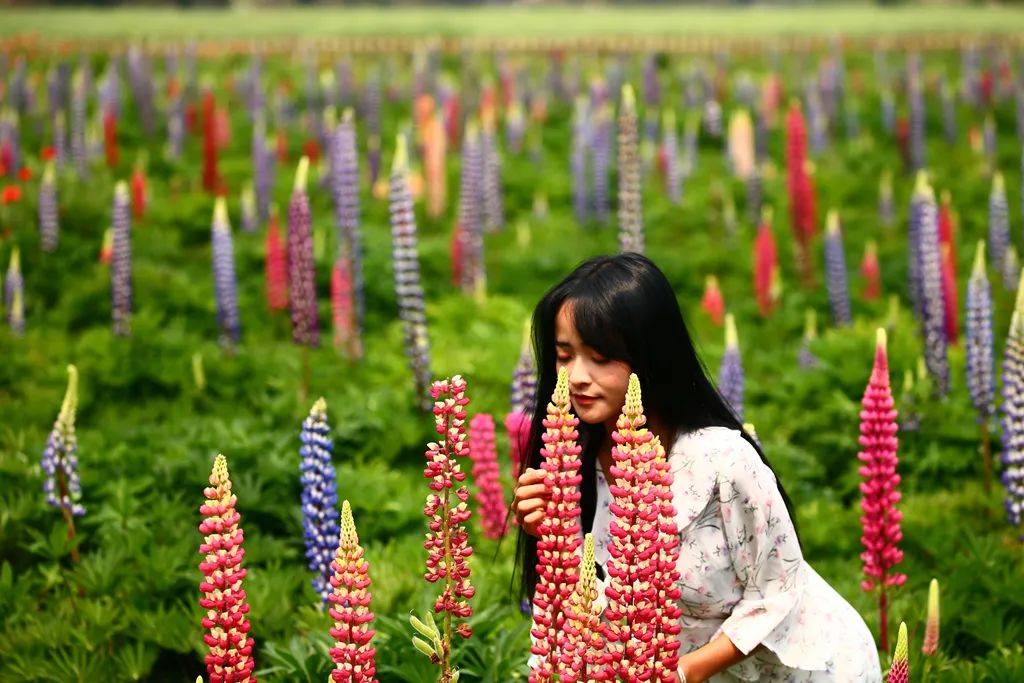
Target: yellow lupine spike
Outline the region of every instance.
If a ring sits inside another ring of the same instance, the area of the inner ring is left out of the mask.
[[[893,655],[893,663],[900,662],[906,662],[908,658],[908,636],[906,624],[901,620],[898,633],[897,642]]]
[[[879,327],[876,331],[876,348],[881,349],[884,353],[887,349],[887,334],[885,328]]]
[[[42,178],[42,184],[50,184],[54,183],[55,179],[55,163],[52,159],[46,164]]]
[[[327,409],[327,405],[325,400],[323,397],[319,397],[315,402],[312,408],[311,412],[318,413],[326,413]]]
[[[1001,172],[997,171],[993,176],[993,185],[992,189],[993,193],[1001,193],[1005,191],[1005,184],[1003,176]]]
[[[128,184],[125,180],[121,180],[116,183],[115,188],[115,195],[121,198],[127,199],[129,193]]]
[[[971,277],[980,279],[984,277],[986,268],[985,249],[985,240],[978,240],[973,264]]]
[[[621,97],[622,108],[630,112],[634,112],[636,107],[636,99],[634,91],[631,84],[627,83],[622,86]]]
[[[224,196],[218,196],[215,201],[214,212],[214,225],[222,228],[228,226],[228,215],[226,199]]]
[[[222,454],[218,454],[215,459],[212,470],[211,476],[215,485],[220,485],[229,482],[229,475],[226,457]]]
[[[18,273],[20,272],[20,249],[15,246],[11,252],[9,264],[9,272]]]
[[[583,613],[590,613],[593,608],[593,603],[597,596],[597,581],[595,561],[595,547],[592,533],[587,533],[584,538],[582,562],[580,566],[580,573],[575,592],[579,611]]]
[[[309,157],[304,155],[299,160],[296,172],[294,186],[294,190],[297,191],[305,192],[307,185],[309,166]]]
[[[627,390],[623,410],[623,414],[630,418],[634,418],[643,414],[643,408],[641,396],[641,389],[638,377],[635,373],[631,373],[629,377]]]
[[[396,137],[396,145],[392,165],[392,173],[405,173],[408,169],[408,154],[406,138],[404,134],[398,134]]]
[[[826,223],[826,231],[829,235],[838,234],[840,230],[839,212],[835,209],[830,209],[827,214]]]
[[[922,648],[922,652],[927,655],[932,655],[937,651],[939,639],[940,623],[939,586],[937,579],[932,578],[930,582],[928,600],[925,631],[924,640]]]
[[[562,408],[567,408],[569,401],[568,378],[568,370],[563,367],[558,371],[558,376],[552,398],[552,403],[556,406]]]
[[[340,525],[340,542],[339,547],[348,549],[352,549],[358,546],[359,541],[349,501],[344,499],[342,506]]]
[[[732,313],[727,313],[725,317],[725,343],[727,349],[738,348],[738,336],[734,317]]]
[[[78,400],[78,372],[76,366],[70,364],[67,366],[68,378],[68,385],[59,415],[58,420],[62,426],[62,430],[66,434],[73,430]]]
[[[813,308],[808,308],[805,313],[804,339],[808,341],[816,340],[817,336],[817,326],[816,322],[817,316],[816,312]]]

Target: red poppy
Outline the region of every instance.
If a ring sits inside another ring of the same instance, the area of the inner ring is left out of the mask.
[[[51,146],[47,146],[43,148],[41,154],[41,158],[45,161],[49,161],[55,157],[55,149]]]
[[[30,180],[32,176],[31,168],[24,166],[20,169],[18,176],[22,182],[26,182]]]
[[[7,205],[19,201],[22,193],[20,185],[12,184],[4,186],[2,193],[0,196],[0,201],[3,205]]]

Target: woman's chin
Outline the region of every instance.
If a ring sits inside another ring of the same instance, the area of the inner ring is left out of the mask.
[[[573,408],[576,415],[581,421],[587,424],[598,424],[607,422],[609,417],[608,412],[602,405],[598,404],[582,407],[574,403]]]

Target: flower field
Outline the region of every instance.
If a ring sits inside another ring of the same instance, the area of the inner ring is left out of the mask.
[[[1018,294],[1024,241],[1024,51],[985,17],[971,40],[923,32],[904,16],[889,37],[774,41],[740,28],[745,41],[588,43],[605,25],[591,15],[572,42],[534,27],[542,42],[522,50],[500,41],[491,22],[457,28],[478,41],[417,39],[424,20],[408,14],[386,42],[252,43],[173,35],[166,25],[138,43],[139,15],[90,15],[76,38],[72,13],[60,13],[49,37],[32,14],[19,14],[0,40],[0,612],[0,681],[242,680],[323,681],[344,662],[374,660],[379,681],[440,680],[503,682],[528,679],[532,621],[521,609],[512,573],[517,528],[504,525],[514,475],[508,428],[531,395],[523,326],[541,295],[587,256],[642,250],[668,275],[709,374],[757,437],[794,502],[804,556],[885,639],[881,664],[916,681],[1024,681],[1024,295]],[[585,546],[564,532],[584,586],[592,587]],[[371,36],[387,30],[361,15],[354,32]],[[276,35],[269,14],[250,26],[251,35]],[[561,401],[548,409],[561,426],[575,420]],[[629,430],[641,430],[643,414],[627,401]],[[940,629],[927,625],[929,604],[941,605]],[[247,37],[218,22],[205,33]],[[285,12],[279,34],[301,27]],[[445,653],[431,662],[438,627]],[[721,27],[702,9],[708,33]]]

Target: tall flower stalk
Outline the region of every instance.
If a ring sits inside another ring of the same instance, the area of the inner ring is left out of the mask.
[[[335,624],[329,631],[335,642],[329,653],[336,667],[331,671],[331,680],[335,683],[376,683],[376,648],[370,644],[376,632],[370,627],[375,617],[371,609],[372,595],[369,590],[371,583],[369,564],[364,557],[364,550],[360,544],[349,501],[345,500],[342,505],[339,543],[331,566],[329,604],[329,614]]]
[[[929,656],[933,655],[937,652],[939,644],[940,624],[939,585],[937,579],[932,578],[929,585],[929,592],[924,636],[922,648],[922,653]]]
[[[903,515],[896,506],[902,496],[897,489],[901,478],[897,473],[897,414],[890,387],[885,330],[880,328],[877,333],[874,365],[862,401],[858,459],[863,463],[859,469],[861,477],[862,541],[865,550],[861,554],[865,578],[860,585],[864,591],[877,590],[879,617],[879,649],[888,650],[888,588],[903,585],[907,575],[893,571],[894,566],[902,562],[904,552],[897,547],[902,535],[900,524]]]
[[[240,338],[240,326],[233,244],[225,197],[218,197],[215,203],[214,215],[211,229],[213,270],[218,324],[221,331],[220,344],[229,349],[238,343]]]
[[[627,83],[622,89],[618,126],[618,201],[619,241],[620,251],[644,253],[645,249],[641,185],[641,162],[638,146],[638,126],[635,95],[631,86]]]
[[[844,250],[838,212],[832,209],[827,215],[825,246],[826,280],[834,324],[839,327],[849,326],[852,321]]]
[[[277,218],[276,212],[271,212],[268,224],[265,242],[265,281],[267,305],[270,310],[283,310],[288,308],[288,270],[287,257],[280,233],[280,228]]]
[[[11,252],[8,267],[4,281],[4,309],[7,322],[13,333],[17,336],[24,334],[25,325],[24,304],[24,289],[23,278],[20,265],[20,250],[15,246]]]
[[[242,565],[245,553],[243,547],[244,533],[239,524],[240,516],[236,509],[237,498],[233,492],[225,456],[217,455],[209,479],[209,486],[204,489],[205,502],[200,508],[203,519],[198,529],[204,538],[198,552],[205,557],[199,566],[204,577],[199,586],[201,595],[199,602],[204,611],[202,626],[209,632],[203,636],[208,649],[205,659],[210,683],[257,683],[253,653],[254,642],[250,633],[249,606],[243,584],[247,571]]]
[[[875,301],[881,296],[881,277],[880,266],[877,254],[877,246],[873,240],[869,240],[866,244],[860,267],[860,273],[863,280],[862,296],[865,301]]]
[[[112,217],[113,239],[112,257],[110,266],[113,327],[114,334],[120,336],[129,336],[131,327],[132,301],[133,296],[132,271],[130,198],[127,183],[121,180],[115,187]]]
[[[997,172],[993,177],[989,201],[988,224],[988,241],[989,253],[993,266],[997,271],[1002,272],[1004,268],[1006,255],[1011,242],[1010,235],[1007,199],[1005,189],[1005,184],[1002,174]]]
[[[339,531],[337,504],[336,475],[331,459],[333,447],[325,399],[319,398],[314,404],[308,416],[303,422],[300,434],[301,445],[299,450],[302,491],[301,496],[305,545],[309,568],[313,573],[312,586],[326,604],[331,593],[330,578],[332,574],[331,561],[335,551]]]
[[[718,390],[742,423],[744,413],[744,390],[745,380],[737,333],[733,314],[728,312],[725,316],[725,350],[722,358],[718,376]]]
[[[44,171],[39,189],[38,212],[41,248],[48,253],[55,250],[58,244],[59,232],[59,223],[55,163],[51,160],[47,164]]]
[[[896,647],[893,653],[893,657],[891,665],[886,677],[886,683],[909,683],[908,639],[906,623],[901,622],[899,628]]]
[[[766,207],[762,212],[761,220],[755,240],[754,255],[754,287],[760,313],[763,317],[767,317],[771,314],[777,303],[777,289],[775,285],[779,276],[779,269],[776,245],[772,228],[772,214],[771,209]]]
[[[315,268],[313,250],[309,199],[306,190],[309,165],[309,158],[304,156],[300,159],[288,211],[288,275],[293,341],[303,346],[314,347],[319,345],[319,333],[315,284]]]
[[[492,415],[481,413],[474,416],[470,422],[469,433],[470,456],[473,462],[472,474],[476,487],[476,497],[482,527],[485,537],[492,539],[502,538],[506,531],[505,521],[507,508],[500,480],[496,446],[495,425]]]
[[[947,339],[945,327],[945,301],[943,297],[942,284],[941,258],[937,218],[937,208],[933,191],[920,173],[918,186],[914,191],[919,195],[920,224],[918,258],[921,283],[921,327],[925,350],[925,358],[928,371],[934,379],[936,392],[940,396],[947,395],[949,388],[949,365],[947,353]]]
[[[338,230],[340,249],[339,258],[347,261],[352,283],[353,299],[355,307],[356,335],[362,326],[365,314],[362,235],[360,229],[359,172],[356,131],[353,111],[349,108],[345,110],[335,133],[331,140],[330,152],[331,164],[331,189],[335,207],[335,219]]]
[[[991,463],[990,422],[995,412],[994,395],[995,391],[991,291],[985,265],[985,241],[979,239],[971,275],[968,281],[966,307],[966,357],[967,383],[972,403],[977,415],[977,419],[981,432],[981,446],[984,470],[984,483],[986,494],[991,490],[992,467]]]
[[[791,225],[796,243],[794,253],[801,276],[805,286],[810,286],[813,282],[811,263],[810,243],[815,231],[815,214],[813,186],[808,172],[807,151],[807,137],[805,120],[798,102],[794,99],[786,118],[786,160],[788,188],[791,216]]]
[[[81,489],[78,471],[77,448],[77,438],[75,430],[75,420],[78,402],[78,371],[74,365],[68,365],[68,385],[59,414],[50,433],[41,460],[41,467],[45,475],[43,488],[47,504],[60,509],[68,527],[67,539],[74,539],[76,532],[73,517],[84,515],[86,511],[81,502]],[[72,558],[76,563],[79,559],[77,548],[72,548]]]
[[[1009,523],[1017,528],[1024,517],[1024,278],[1022,278],[1006,341],[1002,369],[1002,452],[1003,471],[1001,477],[1005,490],[1004,504]]]
[[[820,364],[820,359],[815,355],[811,349],[811,345],[817,338],[817,315],[814,309],[808,308],[805,313],[805,322],[804,331],[800,347],[798,351],[798,363],[801,368],[806,370],[816,367]]]
[[[562,668],[561,681],[572,683],[608,680],[607,675],[602,666],[605,643],[601,618],[603,607],[599,599],[593,535],[588,532],[584,538],[582,559],[578,581],[567,606],[568,618],[565,625],[565,638],[562,649]]]
[[[436,432],[443,438],[438,442],[431,442],[427,445],[424,475],[430,482],[430,490],[423,511],[429,521],[424,547],[427,551],[425,579],[432,584],[440,582],[443,590],[432,605],[434,613],[442,616],[438,647],[430,659],[441,668],[438,683],[452,683],[458,679],[458,670],[453,668],[451,659],[453,631],[466,639],[473,634],[466,620],[472,615],[472,607],[468,602],[476,592],[471,583],[468,559],[473,552],[465,525],[471,514],[468,504],[469,492],[463,483],[466,476],[457,458],[469,456],[469,446],[466,440],[466,381],[457,374],[453,378],[432,382],[431,391]]]
[[[579,485],[582,480],[578,425],[580,420],[570,412],[568,373],[563,367],[559,372],[554,391],[548,406],[544,427],[541,467],[545,473],[544,485],[548,494],[545,515],[540,525],[537,546],[537,568],[538,579],[533,600],[532,653],[539,656],[530,673],[530,683],[551,683],[561,671],[562,650],[570,600],[578,579],[580,535],[580,496]]]
[[[725,315],[725,305],[723,296],[716,276],[712,275],[708,275],[705,280],[705,287],[701,302],[701,306],[715,326],[720,326],[724,323]]]

